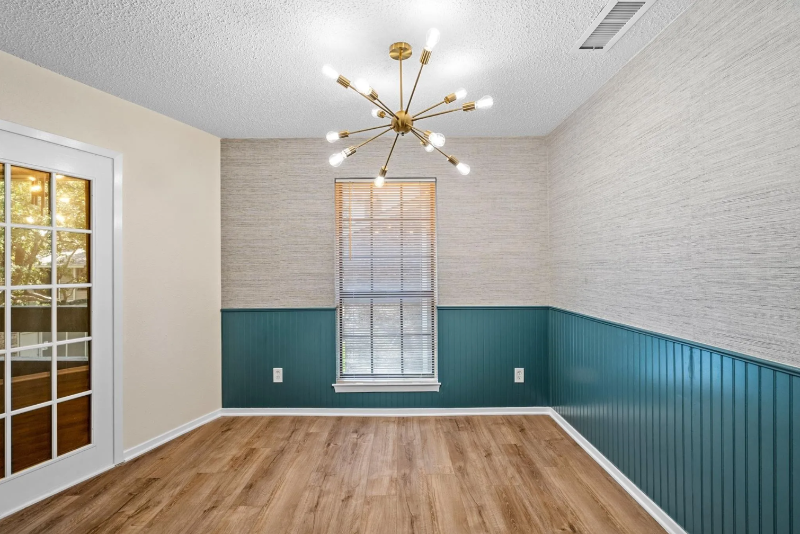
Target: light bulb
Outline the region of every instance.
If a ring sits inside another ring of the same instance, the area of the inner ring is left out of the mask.
[[[364,78],[359,78],[353,83],[353,87],[359,92],[364,95],[369,95],[372,90],[367,80],[363,79]]]
[[[477,109],[487,109],[493,107],[493,98],[487,95],[483,97],[474,104]]]
[[[431,144],[429,143],[424,146],[425,151],[430,153],[434,151],[434,146]]]
[[[379,175],[375,177],[374,182],[375,187],[382,188],[385,182],[385,178]]]
[[[470,166],[464,163],[459,163],[456,167],[457,170],[463,175],[468,175],[470,171]]]
[[[467,89],[461,88],[456,91],[455,90],[456,100],[460,100],[466,97],[467,93]]]
[[[331,66],[327,64],[323,66],[322,70],[323,74],[333,80],[337,80],[339,76],[338,72]]]
[[[330,165],[334,167],[339,167],[344,160],[345,156],[343,152],[337,152],[330,156],[329,161]]]
[[[326,138],[329,143],[333,143],[337,141],[340,137],[338,132],[336,131],[330,131],[326,134]]]
[[[439,41],[440,37],[440,33],[438,29],[432,28],[427,32],[426,39],[426,43],[425,48],[432,52],[433,49]]]
[[[431,133],[428,138],[429,142],[435,147],[440,148],[444,146],[446,141],[445,136],[440,133]]]
[[[382,110],[380,109],[377,108],[373,109],[371,113],[374,118],[381,118],[381,116]]]

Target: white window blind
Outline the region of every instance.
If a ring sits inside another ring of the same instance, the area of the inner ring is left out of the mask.
[[[347,179],[337,181],[335,190],[336,218],[336,285],[339,339],[339,379],[372,379],[434,378],[436,374],[436,247],[435,180],[387,180],[382,188],[374,187],[372,180]]]

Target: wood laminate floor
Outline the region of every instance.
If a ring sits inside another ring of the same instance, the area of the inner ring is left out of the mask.
[[[475,416],[463,417],[369,418],[341,417],[226,417],[217,419],[157,449],[0,521],[1,533],[165,532],[296,533],[538,533],[565,532],[642,534],[662,531],[653,519],[547,416]]]

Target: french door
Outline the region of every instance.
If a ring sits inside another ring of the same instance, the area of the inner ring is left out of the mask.
[[[113,219],[113,158],[0,128],[0,394],[0,517],[113,465],[114,438],[113,383]]]

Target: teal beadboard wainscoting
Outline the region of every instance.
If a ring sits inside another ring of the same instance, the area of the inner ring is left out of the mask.
[[[222,311],[222,387],[224,408],[365,408],[514,407],[549,406],[548,333],[548,307],[439,307],[438,312],[438,355],[440,391],[405,393],[335,393],[332,386],[336,379],[336,313],[334,309],[254,309]],[[283,367],[284,383],[272,383],[272,367]],[[513,383],[514,367],[525,367],[525,383]]]
[[[553,408],[689,533],[774,534],[800,532],[800,439],[794,434],[800,430],[800,377],[797,370],[696,344],[552,308],[549,323],[551,390]]]

